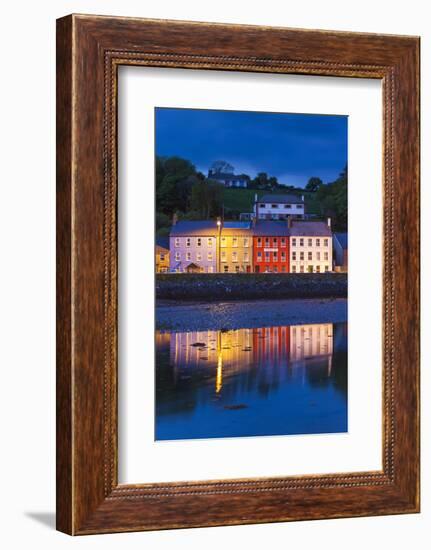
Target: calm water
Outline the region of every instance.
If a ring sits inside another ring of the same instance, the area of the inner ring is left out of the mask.
[[[347,432],[347,323],[271,327],[225,331],[183,332],[156,332],[156,440],[274,435]]]

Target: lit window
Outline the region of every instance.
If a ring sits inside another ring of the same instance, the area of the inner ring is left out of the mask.
[[[213,256],[212,252],[208,252],[207,255],[207,259],[208,261],[212,261],[213,260]]]
[[[227,241],[226,237],[221,237],[221,247],[226,247],[227,245]]]
[[[176,252],[175,255],[175,259],[176,261],[180,261],[181,257],[181,256],[180,252]]]
[[[212,247],[213,243],[213,241],[212,237],[209,237],[207,240],[207,245],[210,247]]]
[[[325,272],[328,272],[329,271],[329,267],[327,264],[325,267]]]
[[[238,245],[238,239],[237,237],[233,237],[232,241],[232,245],[233,247],[237,247]]]
[[[244,242],[243,246],[245,247],[249,247],[249,239],[247,236],[245,239],[244,237]]]
[[[296,266],[294,266],[296,265],[292,266],[292,272],[295,273],[296,273]]]
[[[201,261],[202,259],[202,255],[201,253],[197,253],[196,255],[196,259],[197,261]]]
[[[191,261],[191,254],[192,253],[188,252],[186,254],[186,259],[187,261]]]
[[[214,269],[213,271],[213,266],[208,266],[207,271],[209,273],[213,273]]]
[[[237,262],[238,260],[238,254],[235,250],[233,253],[232,251],[232,262]]]

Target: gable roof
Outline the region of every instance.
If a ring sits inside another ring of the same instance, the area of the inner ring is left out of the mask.
[[[334,233],[334,237],[345,251],[348,247],[348,233],[340,233],[336,232],[338,233]]]
[[[218,233],[218,227],[216,221],[211,220],[207,220],[191,221],[184,220],[178,222],[172,227],[170,232],[170,236],[216,236]]]
[[[247,221],[225,221],[222,226],[221,233],[223,235],[239,235],[237,234],[251,235],[252,231],[251,230],[251,222]]]
[[[303,236],[307,237],[320,236],[324,236],[331,237],[332,233],[331,229],[326,222],[322,221],[300,221],[294,220],[291,222],[290,233],[291,236]]]
[[[280,203],[293,204],[291,203],[303,204],[302,197],[296,195],[290,194],[268,194],[264,195],[257,200],[258,203]]]
[[[258,220],[255,225],[253,229],[253,236],[282,236],[289,236],[289,229],[286,221]]]

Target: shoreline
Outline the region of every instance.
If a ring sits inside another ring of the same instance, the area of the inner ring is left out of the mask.
[[[258,328],[262,327],[347,322],[347,298],[298,299],[225,301],[215,302],[191,301],[157,300],[156,311],[156,330],[175,332],[186,332],[212,330],[234,330],[242,328]]]

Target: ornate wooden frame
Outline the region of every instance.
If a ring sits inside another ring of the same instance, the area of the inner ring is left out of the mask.
[[[414,37],[123,18],[71,15],[57,21],[57,470],[57,529],[70,534],[79,534],[343,517],[419,512],[419,38]],[[375,78],[383,81],[384,123],[384,202],[383,405],[383,471],[325,475],[134,485],[117,484],[117,365],[116,142],[117,67],[124,64],[147,66]]]

